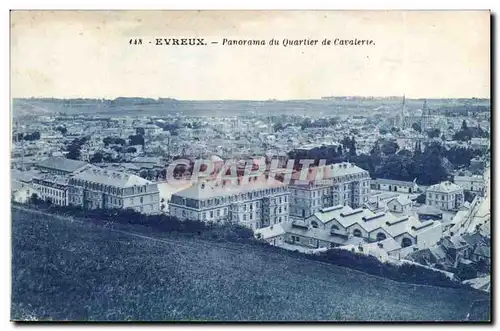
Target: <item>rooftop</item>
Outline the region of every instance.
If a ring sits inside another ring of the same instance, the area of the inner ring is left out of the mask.
[[[417,209],[417,214],[430,215],[442,215],[443,213],[442,211],[437,208],[433,206],[427,205],[423,204],[425,205],[423,205]]]
[[[68,159],[63,157],[50,157],[36,164],[36,166],[41,167],[69,172],[69,173],[74,172],[90,164],[86,162],[77,160]]]
[[[372,179],[373,182],[379,184],[387,184],[403,186],[410,186],[412,187],[417,184],[414,182],[389,179],[382,178],[378,178],[376,179]]]
[[[266,178],[262,176],[260,177],[254,177],[239,181],[238,183],[224,182],[220,180],[210,180],[198,182],[191,186],[174,194],[174,195],[186,198],[197,199],[201,200],[215,197],[232,196],[239,194],[266,189],[270,189],[285,186],[281,182],[271,178],[266,179]]]
[[[347,163],[343,162],[345,163],[340,163],[310,168],[307,173],[305,179],[301,179],[302,170],[294,172],[292,175],[292,182],[301,185],[298,181],[302,180],[306,182],[319,180],[332,179],[337,177],[349,175],[364,174],[368,175],[368,171],[365,170],[351,163]]]
[[[81,171],[73,175],[72,178],[111,186],[123,188],[153,184],[152,182],[142,178],[136,175],[94,167]]]
[[[461,191],[463,190],[459,185],[452,183],[448,181],[445,181],[438,184],[433,185],[428,187],[426,191],[430,192],[449,193],[457,191]]]
[[[402,205],[404,206],[410,204],[411,204],[411,200],[406,196],[402,195],[398,195],[397,197],[393,198],[392,199],[388,201],[388,203],[392,201],[396,201]]]

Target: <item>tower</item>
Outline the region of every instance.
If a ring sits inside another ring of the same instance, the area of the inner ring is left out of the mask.
[[[400,122],[398,126],[401,128],[406,128],[409,126],[408,123],[409,122],[407,117],[406,100],[405,95],[403,95],[403,99],[402,100],[400,118]]]
[[[423,132],[430,128],[430,112],[427,105],[427,101],[425,98],[424,101],[422,109],[421,128]]]

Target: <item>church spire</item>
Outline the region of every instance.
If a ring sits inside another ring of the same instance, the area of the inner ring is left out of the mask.
[[[427,101],[425,98],[424,101],[422,110],[422,114],[425,115],[429,115],[429,111],[427,105]]]

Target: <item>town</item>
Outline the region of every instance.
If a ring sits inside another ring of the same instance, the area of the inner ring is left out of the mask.
[[[213,112],[207,101],[183,105],[178,100],[129,98],[106,100],[16,99],[14,103],[11,168],[12,203],[31,204],[34,198],[59,206],[78,206],[85,209],[131,209],[143,214],[166,214],[184,220],[188,219],[218,224],[233,223],[243,225],[253,231],[255,239],[286,250],[312,254],[334,249],[372,256],[381,261],[397,265],[409,263],[426,267],[485,291],[490,290],[491,241],[490,226],[490,100],[471,99],[443,100],[408,99],[404,96],[387,98],[327,97],[320,100],[287,102],[274,100],[224,105],[236,111]],[[82,114],[85,107],[99,108],[104,104],[129,111]],[[304,108],[309,108],[308,116],[295,114]],[[57,107],[59,112],[46,111]],[[287,106],[286,111],[275,110]]]

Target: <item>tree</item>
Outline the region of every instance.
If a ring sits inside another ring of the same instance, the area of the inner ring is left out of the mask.
[[[132,135],[130,136],[129,137],[129,145],[140,145],[144,146],[144,137],[141,135]]]
[[[477,276],[477,272],[474,266],[470,265],[460,264],[455,274],[461,281],[475,278]]]
[[[466,120],[464,119],[462,123],[461,129],[462,131],[466,131],[468,128]]]
[[[356,144],[354,136],[352,136],[350,140],[349,147],[349,154],[352,158],[352,156],[356,156]]]
[[[81,146],[77,144],[71,144],[68,148],[68,153],[66,156],[66,158],[75,160],[79,160],[80,159],[81,151]]]
[[[39,197],[37,193],[33,193],[30,197],[29,199],[29,203],[35,205],[39,205],[43,203],[43,200]]]
[[[97,152],[89,159],[90,163],[101,163],[103,160],[103,154],[99,152]]]
[[[398,155],[403,156],[409,158],[411,158],[413,155],[411,151],[406,149],[403,149],[398,152]]]
[[[412,129],[418,132],[421,132],[422,130],[420,124],[416,123],[413,123],[412,125]]]
[[[475,197],[475,194],[469,191],[464,191],[464,200],[470,203],[472,202]]]
[[[36,131],[30,134],[25,134],[24,136],[20,136],[26,141],[32,141],[39,140],[41,136],[39,131]]]
[[[66,135],[67,132],[67,128],[66,128],[62,126],[58,126],[54,129],[57,131],[61,132],[62,135]]]
[[[426,196],[425,194],[421,194],[416,198],[416,202],[420,204],[425,204],[426,200]]]
[[[415,144],[414,152],[413,154],[414,158],[419,158],[421,155],[422,153],[420,140],[419,142],[418,140]]]
[[[429,138],[435,138],[439,137],[440,133],[440,130],[436,128],[435,129],[431,129],[427,131],[427,134]]]
[[[394,155],[397,151],[399,148],[398,144],[396,142],[392,141],[387,141],[383,143],[381,147],[381,151],[386,155]]]
[[[337,155],[342,155],[343,153],[342,145],[338,145],[337,150]]]

